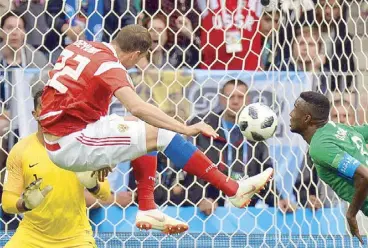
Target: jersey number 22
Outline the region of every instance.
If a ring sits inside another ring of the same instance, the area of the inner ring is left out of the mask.
[[[55,89],[59,92],[62,93],[66,93],[68,89],[68,88],[59,81],[58,82],[59,77],[66,75],[70,76],[73,80],[77,81],[85,67],[87,66],[90,61],[90,59],[80,55],[75,55],[75,53],[69,50],[65,49],[61,54],[61,61],[55,64],[54,69],[55,70],[61,70],[57,72],[53,75],[53,76],[49,81],[47,85]],[[76,68],[74,69],[70,66],[66,65],[66,63],[68,59],[70,59],[76,62],[77,62]]]

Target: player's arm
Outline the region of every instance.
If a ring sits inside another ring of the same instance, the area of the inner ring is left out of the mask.
[[[361,243],[364,243],[359,233],[359,229],[357,224],[356,215],[361,208],[368,195],[368,169],[356,159],[331,142],[316,142],[315,145],[311,145],[310,150],[310,154],[313,160],[318,164],[330,170],[336,171],[337,175],[346,178],[346,179],[354,182],[355,192],[351,199],[343,199],[349,201],[350,200],[350,205],[346,215],[350,230],[353,236],[357,236]]]
[[[22,167],[21,157],[17,153],[17,151],[12,150],[9,154],[6,164],[6,174],[4,184],[4,191],[2,197],[2,206],[5,212],[14,214],[19,213],[25,212],[25,209],[23,209],[22,204],[20,197],[24,188],[23,172]]]
[[[368,168],[360,164],[356,169],[353,177],[354,181],[354,185],[355,191],[350,205],[346,214],[347,221],[352,235],[357,237],[362,244],[365,244],[360,234],[358,225],[357,223],[356,216],[359,210],[362,209],[364,203],[368,195]]]
[[[187,126],[183,124],[171,117],[166,114],[161,110],[157,107],[142,100],[131,87],[122,87],[115,92],[115,95],[119,101],[123,104],[126,109],[135,116],[149,124],[156,127],[165,129],[169,130],[189,136],[193,136],[199,133],[203,133],[205,135],[213,137],[218,137],[218,134],[209,125],[202,123],[198,123],[191,126]]]
[[[359,207],[364,201],[368,193],[362,192],[359,183],[363,185],[368,184],[368,175],[367,168],[359,161],[343,150],[339,146],[332,142],[322,140],[317,142],[312,143],[310,147],[310,155],[313,161],[317,164],[323,167],[332,172],[336,173],[336,176],[340,176],[353,183],[354,183],[356,192],[359,191],[360,195],[352,198],[342,195],[340,197],[347,201],[352,202],[353,207],[350,213],[354,213],[355,207]],[[367,179],[367,182],[363,181]],[[335,192],[338,194],[340,192]],[[363,199],[363,202],[360,200]]]
[[[100,200],[105,201],[110,198],[111,192],[111,191],[109,183],[106,179],[104,182],[100,182],[98,183],[98,187],[96,191],[89,191],[95,198]]]
[[[107,60],[102,62],[94,74],[94,79],[98,81],[101,86],[109,89],[130,113],[142,120],[153,126],[169,130],[189,136],[193,136],[202,133],[208,136],[217,137],[219,136],[209,125],[202,123],[194,124],[196,125],[187,126],[167,115],[157,107],[142,100],[133,89],[133,84],[125,69],[120,63]]]
[[[134,90],[128,87],[119,88],[115,93],[116,98],[122,103],[127,110],[135,116],[153,126],[169,130],[189,136],[193,136],[201,133],[204,135],[216,138],[219,136],[214,129],[210,126],[204,123],[199,123],[189,126],[183,124],[171,117],[166,114],[159,108],[142,100],[137,94]]]
[[[98,182],[97,178],[97,174],[93,174],[92,172],[88,171],[86,172],[77,172],[76,174],[78,179],[82,185],[86,188],[88,192],[94,196],[94,198],[99,199],[105,201],[110,198],[111,192],[111,191],[109,183],[106,179],[102,182]]]
[[[4,183],[4,191],[2,197],[2,206],[4,211],[8,213],[14,214],[21,213],[28,211],[36,207],[41,204],[44,198],[53,188],[47,185],[42,191],[40,187],[42,179],[38,179],[25,188],[23,192],[24,186],[24,182],[21,157],[18,155],[22,153],[16,150],[12,150],[9,155],[7,161],[6,169],[7,169],[6,175],[6,179]]]
[[[360,164],[356,169],[353,177],[354,183],[355,192],[353,196],[352,201],[348,209],[347,214],[347,218],[351,217],[355,217],[358,212],[362,207],[368,195],[368,168],[363,165]]]
[[[154,126],[163,128],[177,132],[182,133],[187,129],[187,126],[172,118],[168,116],[161,110],[155,106],[144,101],[138,96],[134,90],[129,87],[123,87],[116,91],[115,95],[118,99],[127,109],[131,114],[141,119]]]
[[[128,191],[128,192],[123,191],[114,193],[115,192],[110,192],[110,196],[107,199],[103,200],[100,199],[98,200],[90,193],[87,191],[85,191],[86,206],[90,209],[96,209],[101,207],[102,206],[107,206],[116,205],[122,207],[126,207],[131,204],[133,200],[131,199],[133,198],[132,193]]]
[[[365,143],[368,143],[368,125],[364,124],[365,125],[356,126],[352,126],[353,129],[359,133],[364,137]]]
[[[20,195],[8,191],[4,191],[2,197],[2,207],[4,211],[5,212],[11,214],[16,214],[26,212],[26,209],[23,207],[22,202],[20,199]]]
[[[368,183],[368,177],[367,168],[359,161],[343,150],[335,144],[331,142],[323,142],[323,141],[310,146],[310,155],[313,161],[317,164],[333,172],[338,176],[342,177],[351,182],[355,184],[355,190],[361,191],[359,183],[365,184]],[[339,197],[341,197],[345,200],[351,202],[352,198],[343,195]],[[357,206],[361,204],[359,198],[354,201]],[[368,190],[366,194],[361,196],[365,199],[368,193]],[[363,181],[367,179],[367,182]],[[338,194],[340,193],[336,192]]]

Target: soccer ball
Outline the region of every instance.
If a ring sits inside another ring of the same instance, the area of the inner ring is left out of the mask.
[[[249,105],[242,109],[239,115],[238,124],[241,131],[247,140],[256,141],[262,141],[267,139],[271,137],[275,133],[278,123],[276,113],[272,109],[265,105],[261,103],[254,103]]]

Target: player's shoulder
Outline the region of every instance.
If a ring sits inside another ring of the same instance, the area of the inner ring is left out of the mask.
[[[336,123],[332,122],[328,122],[322,127],[318,129],[317,130],[313,136],[311,140],[310,147],[310,152],[319,151],[327,144],[333,142],[335,134],[336,134],[338,130],[338,126]]]
[[[33,133],[19,140],[12,148],[9,153],[9,156],[18,155],[16,156],[21,156],[26,150],[31,149],[35,146],[35,142],[38,142],[37,138],[36,133]]]
[[[94,62],[103,61],[117,61],[117,57],[116,52],[111,44],[103,42],[86,41],[82,40],[79,40],[69,45],[66,49],[72,50],[73,51],[77,53],[81,53],[85,56],[91,58]]]
[[[36,133],[33,133],[25,137],[20,139],[13,147],[14,150],[14,148],[18,149],[22,149],[24,147],[31,145],[35,142],[37,141],[37,137]]]
[[[350,127],[346,125],[339,123],[337,123],[330,121],[327,123],[322,127],[318,129],[313,137],[312,141],[315,140],[326,139],[335,138],[337,134],[338,135],[346,135],[346,134],[350,129]]]
[[[340,123],[337,123],[330,121],[322,127],[317,130],[313,136],[310,145],[310,153],[312,154],[316,154],[325,153],[326,150],[334,148],[337,146],[339,147],[341,142],[346,140],[349,134],[351,127],[348,126]]]

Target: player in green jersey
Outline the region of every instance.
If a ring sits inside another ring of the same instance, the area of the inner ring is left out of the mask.
[[[317,171],[319,177],[335,191],[339,197],[350,203],[346,216],[352,235],[357,236],[360,242],[363,243],[357,224],[356,215],[360,209],[368,217],[368,151],[366,147],[368,140],[368,125],[358,126],[349,126],[329,121],[330,104],[328,98],[319,93],[309,91],[301,93],[299,97],[294,104],[294,108],[290,114],[290,126],[291,132],[300,134],[310,146],[309,152]]]

